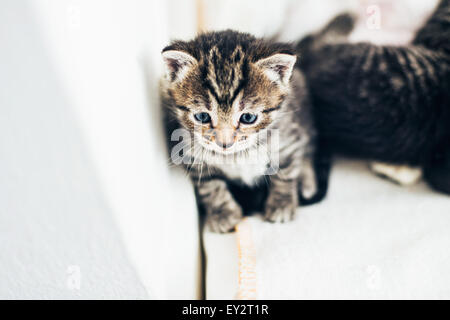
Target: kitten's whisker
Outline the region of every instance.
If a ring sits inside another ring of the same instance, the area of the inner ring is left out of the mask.
[[[206,158],[208,161],[209,163],[209,158],[211,153],[211,150],[207,149],[206,152],[207,150],[206,154]],[[211,176],[210,169],[210,165],[209,167],[208,163],[205,163],[206,167],[208,171],[208,175]]]
[[[201,153],[201,163],[200,172],[199,176],[198,183],[200,183],[203,170],[203,166],[205,162],[204,160],[205,154],[204,150],[202,150]]]

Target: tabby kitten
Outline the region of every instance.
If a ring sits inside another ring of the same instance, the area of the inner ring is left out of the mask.
[[[319,192],[314,167],[314,158],[316,133],[311,116],[311,107],[302,74],[295,68],[296,57],[290,45],[258,39],[248,34],[228,30],[201,34],[190,42],[176,41],[162,50],[162,54],[167,74],[162,83],[164,108],[171,111],[173,123],[172,140],[183,137],[182,141],[175,141],[172,151],[172,160],[177,163],[184,163],[196,188],[197,200],[207,213],[207,224],[213,232],[230,232],[243,216],[242,206],[252,201],[253,196],[264,202],[265,219],[274,222],[291,220],[301,198],[317,201],[324,195],[324,191]],[[242,204],[238,203],[237,198],[242,197],[242,193],[233,194],[234,187],[254,188],[268,183],[267,197],[261,198],[252,192],[248,193]],[[185,134],[173,134],[181,129]]]
[[[383,46],[366,43],[348,43],[346,36],[353,30],[354,20],[350,15],[342,15],[338,17],[319,33],[307,37],[300,42],[297,49],[302,57],[301,68],[305,75],[309,86],[318,127],[324,140],[334,151],[398,165],[405,165],[423,168],[426,180],[437,190],[450,194],[450,0],[442,0],[435,11],[426,23],[417,33],[411,44],[404,46]],[[393,173],[403,171],[393,170]]]

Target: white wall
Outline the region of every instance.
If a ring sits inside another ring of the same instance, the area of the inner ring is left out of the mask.
[[[355,31],[352,36],[352,41],[370,41],[378,43],[404,43],[411,39],[414,31],[421,25],[437,4],[438,0],[319,0],[221,0],[203,0],[205,7],[205,30],[221,30],[229,28],[252,33],[257,36],[266,36],[271,37],[275,35],[282,41],[297,41],[307,34],[317,30],[322,27],[338,14],[345,12],[353,12],[360,17]],[[375,5],[379,9],[380,19],[380,28],[374,29],[367,27],[367,20],[375,18],[369,9]]]
[[[43,187],[57,199],[76,201],[79,209],[84,208],[86,199],[76,194],[70,195],[62,194],[70,181],[86,175],[85,188],[90,191],[90,180],[97,181],[97,187],[93,193],[101,199],[105,214],[93,222],[85,219],[87,212],[77,217],[77,209],[64,212],[80,224],[89,223],[94,233],[80,232],[78,236],[93,244],[98,261],[81,257],[71,264],[86,265],[106,263],[96,268],[111,269],[124,265],[136,272],[136,281],[122,284],[129,291],[145,288],[147,293],[141,293],[138,297],[169,298],[199,298],[200,260],[197,214],[191,185],[185,177],[169,170],[161,133],[157,82],[161,71],[160,51],[168,41],[168,14],[165,1],[59,0],[36,0],[32,1],[8,1],[0,3],[2,39],[2,46],[8,47],[2,60],[9,64],[11,58],[15,58],[18,69],[8,69],[0,74],[2,83],[13,82],[15,89],[2,96],[3,112],[21,111],[9,120],[11,132],[20,132],[21,117],[50,120],[43,129],[34,124],[35,140],[27,142],[38,148],[66,136],[70,127],[74,125],[77,142],[68,140],[63,150],[69,152],[59,160],[68,165],[53,173],[52,162],[42,160],[49,184]],[[13,192],[15,201],[6,206],[0,201],[0,213],[6,221],[9,214],[21,207],[25,220],[28,215],[39,214],[41,223],[22,231],[19,220],[10,223],[20,231],[6,235],[4,240],[14,244],[47,227],[61,232],[50,239],[39,237],[50,253],[57,246],[77,247],[78,238],[60,239],[68,227],[65,220],[53,218],[63,208],[47,209],[47,202],[31,203],[20,186]],[[72,170],[70,163],[79,161],[67,157],[80,149],[92,170]],[[23,152],[16,155],[23,165],[17,169],[28,173],[23,182],[33,183],[31,160]],[[54,281],[51,273],[39,280],[34,288],[22,284],[20,293],[46,292],[44,281]],[[10,153],[18,137],[12,134],[0,146],[3,152]],[[22,275],[13,270],[3,270],[1,278],[20,282]],[[39,86],[52,87],[35,97],[30,79],[37,81]],[[68,112],[63,124],[54,119],[54,107]],[[10,292],[3,297],[18,296],[16,292],[0,281],[1,292]],[[20,255],[12,257],[9,251],[0,253],[1,260],[26,259]],[[116,242],[123,248],[121,258],[109,247]],[[37,261],[28,261],[46,274],[49,269]],[[97,228],[110,234],[106,240],[94,234]],[[37,158],[46,160],[49,156],[44,148]],[[55,105],[53,94],[65,97]],[[47,296],[58,297],[49,287]],[[47,136],[41,136],[40,130],[50,130]],[[56,263],[63,258],[55,254],[53,258]],[[11,174],[4,165],[2,171],[6,175]],[[33,249],[28,253],[34,256],[37,252]],[[45,191],[36,189],[37,196]],[[118,296],[133,298],[124,293]],[[62,175],[66,180],[58,181]]]
[[[296,41],[306,34],[321,27],[331,18],[338,13],[345,10],[351,10],[357,7],[357,0],[283,0],[212,0],[203,0],[205,7],[205,29],[210,30],[221,30],[229,28],[247,32],[260,37],[264,36],[271,37],[275,35],[282,41]]]

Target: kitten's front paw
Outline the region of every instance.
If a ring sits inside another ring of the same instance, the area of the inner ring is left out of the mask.
[[[242,209],[236,204],[228,204],[222,207],[214,208],[210,209],[208,213],[206,223],[209,230],[213,232],[220,233],[225,233],[234,231],[235,227],[242,219]]]
[[[281,201],[270,196],[266,204],[265,215],[265,220],[271,222],[285,222],[293,220],[298,204],[297,198],[294,194],[292,197],[288,197],[288,199]]]

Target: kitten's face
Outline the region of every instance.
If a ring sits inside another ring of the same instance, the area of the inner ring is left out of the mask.
[[[248,149],[256,146],[258,142],[258,134],[269,127],[277,119],[284,100],[289,91],[289,79],[297,57],[286,54],[275,54],[269,57],[251,63],[239,45],[227,56],[222,56],[215,46],[200,62],[186,52],[171,50],[162,53],[167,67],[167,75],[169,83],[169,92],[175,106],[175,114],[180,124],[185,128],[191,131],[203,148],[221,154],[230,154]]]

